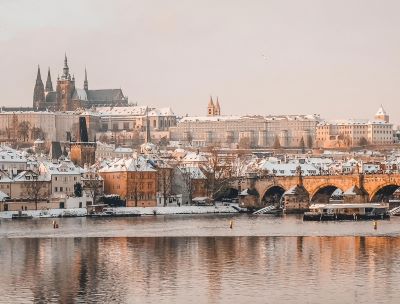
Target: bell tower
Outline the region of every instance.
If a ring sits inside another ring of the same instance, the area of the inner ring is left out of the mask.
[[[44,85],[42,81],[41,76],[40,67],[38,66],[36,82],[35,84],[33,98],[33,108],[36,110],[43,110],[45,107],[44,102],[45,104],[45,98]]]
[[[56,89],[57,93],[57,106],[59,111],[70,111],[75,110],[72,101],[72,96],[74,92],[75,88],[75,79],[70,76],[68,62],[66,54],[65,55],[63,73],[61,77],[57,79],[57,85]]]
[[[215,114],[215,108],[214,103],[211,95],[210,98],[207,108],[207,116],[214,116]]]

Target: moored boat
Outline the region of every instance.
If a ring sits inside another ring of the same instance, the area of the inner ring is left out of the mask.
[[[31,219],[33,218],[32,215],[28,215],[27,213],[23,213],[19,211],[17,214],[12,214],[12,219]]]
[[[314,204],[310,206],[310,212],[305,212],[303,216],[303,221],[334,221],[349,220],[353,221],[362,220],[378,220],[389,219],[390,217],[388,212],[389,208],[389,204],[369,203],[364,203],[360,204]]]

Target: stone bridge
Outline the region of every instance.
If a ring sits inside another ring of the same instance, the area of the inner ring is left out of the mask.
[[[351,193],[355,191],[364,196],[364,201],[372,202],[381,201],[392,195],[400,185],[400,174],[354,174],[352,175],[339,175],[317,176],[294,176],[280,177],[272,176],[266,177],[250,178],[242,182],[241,188],[244,189],[245,187],[257,190],[260,203],[265,202],[274,197],[280,198],[286,191],[292,189],[298,185],[302,185],[308,193],[310,203],[317,202],[328,202],[332,194],[338,189],[344,192]]]

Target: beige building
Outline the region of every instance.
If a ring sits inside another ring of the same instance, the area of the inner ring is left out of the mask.
[[[369,145],[381,145],[392,144],[394,140],[393,124],[389,123],[389,118],[382,106],[381,106],[375,116],[373,121],[365,120],[349,120],[325,122],[318,124],[316,128],[316,146],[324,148],[330,148],[337,147],[337,148]]]
[[[170,128],[170,141],[178,141],[196,146],[206,146],[216,144],[226,147],[237,147],[241,142],[245,142],[252,147],[273,147],[274,143],[278,140],[281,147],[299,147],[302,137],[308,146],[312,146],[315,139],[315,128],[319,121],[319,115],[282,115],[278,116],[218,116],[196,117],[185,117],[180,120],[177,126]]]
[[[152,139],[157,140],[169,136],[169,128],[176,125],[176,117],[171,108],[155,108],[144,106],[127,106],[123,107],[99,107],[90,115],[96,115],[100,116],[99,131],[96,138],[100,138],[103,134],[115,142],[120,138],[121,141],[126,140],[127,142],[137,140],[143,140],[145,136],[147,125],[147,118],[149,121],[149,125]]]
[[[82,168],[76,166],[69,160],[65,160],[58,162],[54,163],[50,162],[44,162],[40,164],[39,169],[41,174],[49,177],[51,181],[51,192],[53,197],[74,196],[74,185],[77,183],[81,183],[81,178]]]
[[[67,141],[67,132],[73,132],[77,130],[79,114],[72,112],[40,112],[28,111],[4,112],[0,112],[0,140],[5,141],[22,141],[33,142],[38,138],[34,131],[35,128],[40,128],[46,141]],[[23,134],[19,131],[22,122],[27,122],[28,126],[25,139]]]

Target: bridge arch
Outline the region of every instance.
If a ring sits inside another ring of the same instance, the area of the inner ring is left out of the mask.
[[[214,199],[218,200],[216,201],[227,199],[232,199],[237,198],[239,191],[237,188],[230,186],[229,186],[222,189],[216,193]]]
[[[278,184],[270,186],[266,189],[261,197],[261,203],[267,205],[279,205],[282,197],[286,190],[282,185]]]
[[[335,192],[335,191],[339,190],[343,193],[346,189],[343,189],[332,183],[324,183],[326,184],[319,185],[310,195],[310,203],[329,203],[332,196]]]
[[[380,202],[385,201],[386,203],[396,190],[400,188],[400,185],[397,183],[389,182],[378,186],[372,191],[371,191],[369,199],[370,199],[370,202]]]

